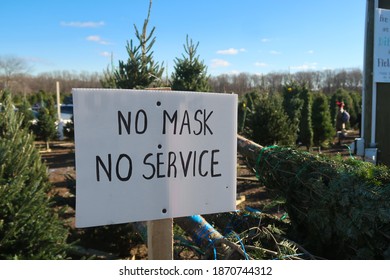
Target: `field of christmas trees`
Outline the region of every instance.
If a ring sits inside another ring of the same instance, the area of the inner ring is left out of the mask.
[[[350,102],[347,108],[352,108],[353,100],[349,93],[341,91],[327,98],[319,94],[309,94],[305,88],[292,83],[285,86],[281,94],[268,95],[257,93],[240,96],[239,115],[240,133],[246,137],[238,136],[237,179],[237,212],[200,216],[195,219],[175,218],[174,241],[175,259],[389,259],[388,190],[390,175],[387,167],[369,164],[353,157],[347,146],[334,144],[331,103],[341,99]],[[2,259],[147,259],[145,228],[143,223],[126,224],[82,229],[74,229],[75,198],[77,186],[74,158],[74,143],[69,139],[65,141],[51,141],[48,152],[45,139],[36,137],[23,125],[22,113],[13,109],[9,94],[2,94],[2,108],[0,125],[1,187],[0,242]],[[330,124],[331,135],[322,139],[315,134],[315,114],[320,112]],[[321,109],[314,112],[316,102],[327,105],[328,113]],[[349,129],[350,136],[341,144],[348,144],[353,140],[356,130]],[[311,120],[306,125],[311,133],[304,133],[303,120]],[[304,107],[311,103],[309,113],[305,113]],[[351,116],[350,129],[355,124]]]
[[[328,81],[329,87],[317,87],[310,81],[298,80],[299,75],[284,75],[274,86],[255,85],[244,92],[239,91],[237,148],[237,212],[178,218],[174,219],[174,259],[390,259],[390,169],[385,166],[377,166],[362,161],[351,153],[348,145],[359,133],[361,106],[361,95],[359,89],[349,90],[334,81]],[[0,259],[147,259],[145,222],[78,229],[74,228],[75,200],[77,185],[74,157],[73,128],[71,121],[65,128],[66,141],[56,141],[53,94],[40,91],[31,95],[13,94],[6,88],[0,95]],[[99,81],[100,86],[108,88],[151,88],[167,86],[174,90],[226,92],[226,85],[208,75],[206,66],[197,54],[198,44],[187,36],[182,57],[176,59],[171,79],[163,79],[164,67],[153,59],[154,28],[147,32],[152,0],[141,32],[135,25],[136,38],[127,42],[126,49],[129,56],[127,60],[119,61],[117,66],[108,67]],[[343,102],[350,115],[346,136],[337,144],[335,125],[337,102]],[[32,114],[29,104],[41,104],[37,119]],[[68,81],[68,88],[74,87],[74,81]],[[214,87],[210,86],[211,79],[215,82]],[[340,85],[340,89],[334,89],[335,84]]]

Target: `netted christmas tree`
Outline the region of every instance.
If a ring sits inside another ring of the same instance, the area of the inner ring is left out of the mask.
[[[39,153],[34,147],[33,136],[21,127],[22,121],[19,115],[12,109],[10,94],[0,94],[4,109],[0,114],[0,259],[61,259],[66,257],[66,250],[68,246],[66,242],[68,232],[51,206],[51,202],[47,194],[50,186],[45,166],[42,162]]]
[[[257,176],[266,187],[276,191],[286,199],[286,208],[298,241],[307,249],[317,255],[331,259],[390,259],[390,169],[386,166],[376,166],[370,163],[354,159],[331,158],[320,156],[286,147],[263,147],[242,137],[238,137],[238,151],[254,164],[257,172]]]

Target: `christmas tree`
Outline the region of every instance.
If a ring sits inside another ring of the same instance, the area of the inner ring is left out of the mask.
[[[172,84],[171,86],[173,90],[196,91],[200,91],[205,92],[209,91],[210,87],[208,81],[207,68],[203,61],[199,61],[199,56],[196,56],[197,49],[199,45],[199,42],[195,45],[191,39],[190,41],[187,34],[186,41],[186,45],[184,45],[184,49],[187,56],[183,54],[183,58],[176,58],[175,63],[174,71],[172,74]]]
[[[119,61],[119,67],[114,70],[113,77],[109,74],[107,75],[103,84],[114,85],[118,88],[122,88],[133,89],[150,87],[153,83],[157,84],[161,83],[161,78],[164,68],[154,61],[152,48],[157,38],[152,36],[156,28],[154,26],[148,35],[147,28],[150,16],[152,1],[150,1],[148,15],[144,22],[142,32],[139,32],[138,28],[134,25],[136,36],[138,43],[137,45],[133,43],[133,40],[128,41],[126,48],[129,57],[127,61]]]
[[[6,93],[2,95],[3,110],[0,115],[0,259],[64,259],[67,247],[66,240],[68,233],[57,215],[51,207],[51,202],[47,194],[50,186],[45,166],[42,162],[39,153],[34,147],[33,136],[21,127],[22,123],[21,116],[12,110],[10,95]]]
[[[332,125],[331,115],[328,101],[327,97],[323,94],[316,94],[314,98],[313,105],[312,113],[313,135],[314,144],[318,146],[326,147],[332,139],[335,133],[334,128]]]
[[[55,123],[55,119],[48,108],[43,107],[39,110],[38,119],[35,131],[38,138],[46,142],[46,150],[50,150],[49,143],[52,140],[56,139],[58,135]]]

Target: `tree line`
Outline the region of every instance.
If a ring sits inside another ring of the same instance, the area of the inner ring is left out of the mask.
[[[193,66],[196,62],[198,69],[198,73],[202,73],[204,77],[200,80],[207,85],[202,88],[208,91],[223,93],[236,93],[240,95],[256,90],[273,93],[282,91],[284,84],[292,80],[301,85],[305,85],[311,91],[322,92],[326,94],[332,94],[341,88],[350,91],[356,91],[360,92],[362,88],[362,70],[357,68],[315,71],[305,71],[293,73],[283,72],[275,72],[264,74],[257,74],[244,72],[236,74],[222,74],[214,76],[208,76],[206,72],[207,68],[196,56],[196,48],[199,43],[195,44],[186,43],[185,50],[190,52],[188,56],[188,61],[178,66],[182,67],[186,64]],[[20,95],[30,95],[42,91],[48,93],[55,93],[56,89],[56,82],[60,81],[61,92],[67,94],[71,93],[72,88],[90,88],[109,87],[106,80],[106,74],[114,71],[109,67],[101,72],[79,72],[66,70],[41,73],[37,75],[32,75],[20,72],[15,73],[8,77],[5,74],[5,70],[0,67],[0,90],[5,89],[6,85],[13,94]],[[175,88],[174,82],[178,85],[177,80],[165,77],[158,78],[162,81],[158,85]],[[188,90],[189,86],[178,86],[182,90]],[[181,62],[184,58],[177,58],[177,62]],[[173,75],[178,76],[175,70]]]
[[[361,91],[362,87],[362,81],[363,77],[362,70],[358,68],[354,68],[352,69],[344,69],[313,71],[302,71],[294,73],[282,72],[275,72],[264,74],[241,73],[237,74],[223,74],[209,78],[209,83],[212,90],[216,92],[233,92],[240,95],[255,90],[272,93],[278,92],[282,92],[284,84],[293,81],[300,85],[304,85],[309,91],[322,92],[326,94],[331,94],[342,88],[349,91]]]

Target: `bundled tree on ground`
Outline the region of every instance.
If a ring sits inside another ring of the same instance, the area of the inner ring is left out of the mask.
[[[176,58],[175,62],[174,71],[171,77],[171,87],[173,90],[196,91],[200,91],[205,92],[209,91],[210,87],[208,81],[209,77],[207,74],[207,68],[203,61],[200,61],[199,56],[196,55],[197,49],[199,45],[199,42],[195,45],[191,39],[189,39],[187,34],[186,40],[186,44],[184,46],[185,54],[182,55],[182,58]]]
[[[58,216],[51,207],[51,202],[47,194],[50,187],[45,167],[33,142],[33,136],[21,127],[21,118],[12,108],[10,104],[10,96],[5,94],[3,101],[5,110],[0,113],[0,259],[61,259],[66,257],[67,246],[66,241],[68,233]]]
[[[286,200],[286,208],[296,235],[294,239],[312,253],[330,259],[390,259],[390,169],[386,166],[377,166],[370,163],[355,159],[330,158],[284,147],[265,148],[242,137],[238,137],[238,151],[255,165],[258,177],[265,186],[280,193]]]

